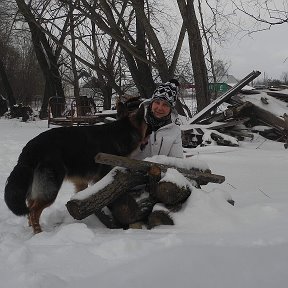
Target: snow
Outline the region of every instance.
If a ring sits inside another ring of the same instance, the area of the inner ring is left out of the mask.
[[[1,189],[0,200],[0,267],[1,287],[10,288],[21,287],[25,288],[106,287],[169,287],[225,288],[286,287],[288,280],[287,268],[288,262],[288,196],[287,189],[288,151],[284,149],[283,143],[269,141],[256,134],[253,139],[239,142],[239,147],[210,146],[184,150],[187,159],[207,164],[213,173],[226,176],[226,181],[221,184],[209,184],[194,190],[181,211],[171,214],[177,225],[158,227],[152,230],[110,230],[104,227],[94,215],[80,221],[73,219],[64,205],[74,195],[71,183],[64,183],[56,201],[52,206],[44,210],[40,221],[44,232],[34,235],[25,218],[16,216],[9,211],[3,199],[3,193],[6,180],[14,166],[21,150],[28,140],[47,129],[47,121],[37,121],[25,123],[14,120],[0,119],[0,183]],[[235,206],[230,205],[226,200],[232,198],[235,202]],[[173,169],[170,173],[176,178]]]
[[[189,159],[182,159],[173,157],[169,157],[162,155],[154,155],[156,156],[144,158],[146,162],[147,161],[164,164],[166,165],[173,166],[186,169],[195,169],[204,171],[209,169],[209,167],[205,161],[202,161],[198,159],[193,158]]]
[[[287,113],[287,103],[284,102],[273,97],[268,95],[266,92],[262,91],[258,93],[260,94],[243,95],[239,98],[242,98],[242,101],[248,101],[259,107],[276,115],[277,116],[283,116],[284,113]],[[261,98],[262,97],[267,99],[268,104],[266,104],[262,103]]]
[[[186,187],[190,188],[190,191],[194,190],[193,189],[193,183],[192,183],[187,179],[179,172],[176,169],[170,168],[169,167],[159,182],[170,182],[181,188],[184,187],[184,188]],[[196,186],[195,184],[194,186]]]

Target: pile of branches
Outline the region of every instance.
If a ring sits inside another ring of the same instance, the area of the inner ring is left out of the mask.
[[[278,94],[274,92],[273,96],[269,91],[261,92],[253,90],[240,91],[252,78],[258,77],[259,73],[253,71],[236,85],[226,92],[197,114],[193,116],[190,122],[182,130],[182,136],[183,146],[189,148],[193,148],[199,145],[208,145],[214,142],[218,145],[233,146],[238,146],[238,142],[248,138],[253,139],[255,132],[268,139],[285,143],[285,148],[288,148],[288,114],[278,115],[270,112],[270,107],[273,99],[272,96],[278,99],[277,101],[283,101],[283,107],[287,106],[286,102],[288,98],[288,94]],[[229,106],[224,110],[219,108],[225,101]],[[247,100],[249,93],[253,100]]]
[[[242,102],[238,97],[238,101],[225,110],[208,117],[196,124],[191,125],[191,128],[187,127],[182,132],[183,147],[189,148],[193,148],[199,145],[201,146],[208,145],[213,141],[218,145],[227,146],[238,146],[238,141],[242,141],[246,138],[253,139],[255,132],[266,138],[275,141],[287,143],[287,134],[288,124],[284,114],[282,119],[268,111],[264,110],[248,101]]]

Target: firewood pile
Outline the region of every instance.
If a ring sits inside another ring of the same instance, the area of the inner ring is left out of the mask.
[[[249,90],[237,91],[237,94],[228,92],[224,101],[219,101],[215,100],[207,111],[207,113],[200,112],[200,118],[196,114],[188,124],[181,127],[182,135],[183,147],[188,148],[193,148],[199,145],[204,146],[213,144],[225,146],[239,146],[239,141],[243,141],[246,138],[251,139],[258,134],[268,139],[275,141],[283,142],[286,149],[288,146],[287,142],[288,136],[288,109],[287,105],[288,99],[288,89],[280,91],[272,91],[268,89],[266,90]],[[227,104],[223,110],[224,103]]]
[[[182,205],[188,198],[192,191],[192,187],[198,188],[209,183],[222,183],[225,179],[223,175],[212,174],[210,170],[205,167],[188,169],[180,166],[184,164],[185,159],[176,159],[180,161],[177,167],[166,164],[147,161],[136,160],[118,156],[103,153],[99,153],[95,158],[95,163],[107,165],[116,166],[111,172],[94,185],[79,193],[66,204],[68,210],[72,217],[79,220],[86,218],[90,215],[95,214],[103,224],[112,229],[119,228],[128,228],[138,222],[142,222],[148,228],[152,228],[160,224],[173,225],[173,220],[168,213],[158,211],[154,213],[152,208],[158,203],[162,203],[168,210],[173,211],[180,209]],[[169,179],[174,178],[164,177],[168,172],[181,178],[181,186]],[[177,169],[173,172],[168,169]]]

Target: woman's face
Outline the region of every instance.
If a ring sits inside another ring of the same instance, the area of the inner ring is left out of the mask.
[[[158,99],[153,101],[151,106],[151,110],[153,114],[156,118],[162,118],[166,116],[171,112],[171,108],[169,104],[164,100],[163,100]]]

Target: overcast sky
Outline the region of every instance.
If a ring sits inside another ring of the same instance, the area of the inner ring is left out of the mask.
[[[273,26],[271,30],[254,33],[251,37],[247,36],[241,39],[233,39],[233,41],[226,41],[223,48],[217,48],[217,53],[219,57],[230,64],[229,74],[233,75],[238,79],[242,78],[248,74],[253,70],[259,70],[262,74],[257,78],[259,79],[264,77],[264,72],[266,78],[280,79],[283,72],[288,72],[288,24],[283,24],[278,26]]]
[[[259,70],[262,74],[257,78],[280,79],[284,72],[288,72],[288,23],[271,26],[270,30],[253,33],[252,35],[242,37],[233,35],[234,30],[236,34],[237,29],[229,30],[231,35],[228,36],[222,47],[218,47],[217,51],[220,59],[223,59],[230,64],[229,72],[237,78],[242,78],[253,70]],[[244,10],[257,18],[259,17],[267,21],[276,22],[287,18],[288,4],[288,0],[270,0],[266,2],[265,0],[238,0],[233,2],[240,6],[243,4]],[[229,1],[225,7],[228,12],[237,12],[231,14],[230,21],[235,22],[240,21],[240,27],[249,31],[267,28],[269,26],[254,20],[238,10],[234,10],[235,6],[228,8],[232,1]],[[268,13],[264,2],[270,8]],[[213,3],[215,0],[211,0]]]
[[[243,37],[244,34],[235,34],[240,31],[227,22],[225,27],[229,28],[226,38],[221,47],[214,45],[213,50],[215,54],[214,59],[222,60],[230,65],[228,73],[240,80],[253,70],[259,70],[262,74],[256,79],[263,79],[263,77],[273,79],[280,79],[283,72],[288,72],[288,23],[274,26],[269,30],[253,33],[252,35]],[[235,22],[234,25],[241,17],[241,28],[250,30],[257,29],[256,25],[262,28],[267,27],[263,23],[262,27],[259,22],[255,22],[251,17],[247,17],[239,11],[234,15],[232,12],[235,7],[231,8],[231,1],[223,0],[221,5],[227,9],[226,13],[234,16],[229,17],[230,21]],[[269,0],[268,3],[270,8],[276,11],[282,11],[280,18],[288,17],[285,13],[288,9],[288,0]],[[256,2],[252,0],[236,0],[236,4],[246,3],[245,9],[252,14],[256,14],[260,11],[252,5]],[[170,13],[179,14],[178,1],[162,0],[171,7]],[[264,17],[266,9],[261,11],[262,17],[269,19],[267,15]],[[209,0],[209,4],[213,4],[216,0]],[[264,3],[266,0],[259,0],[258,3]],[[181,15],[179,15],[179,22],[182,23]],[[277,13],[275,17],[279,16]]]

